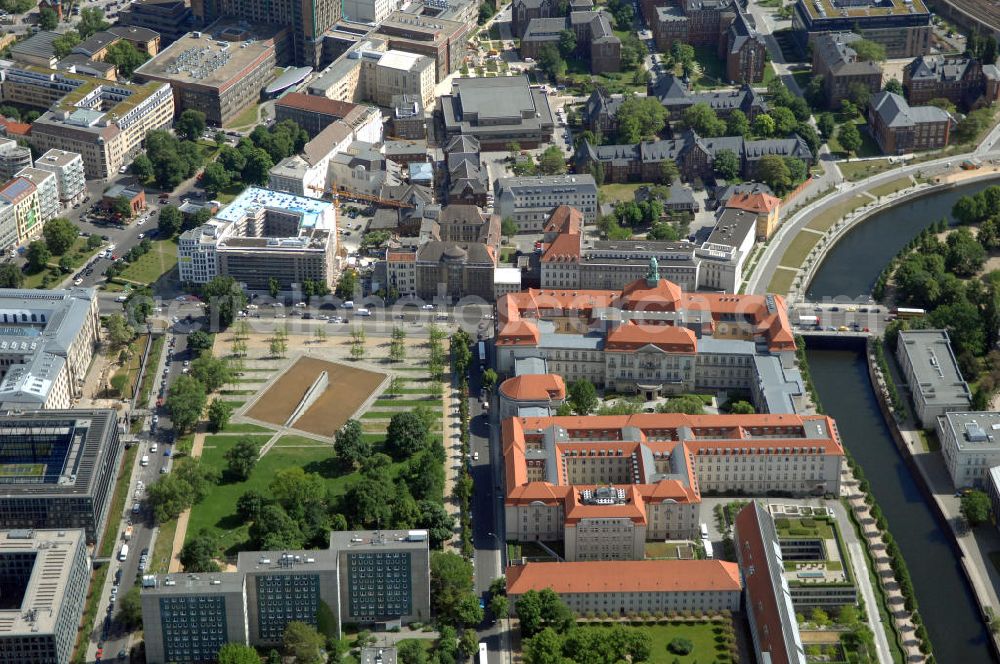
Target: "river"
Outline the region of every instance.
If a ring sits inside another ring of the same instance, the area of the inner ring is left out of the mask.
[[[945,216],[951,223],[950,211],[956,200],[962,196],[972,194],[997,181],[972,183],[939,193],[925,196],[887,208],[861,223],[840,240],[829,253],[807,289],[806,300],[813,301],[844,296],[851,299],[869,295],[884,266],[912,239],[924,229]]]
[[[862,467],[909,567],[917,599],[939,663],[993,663],[987,636],[970,588],[959,564],[948,533],[942,528],[893,441],[873,394],[863,352],[812,350],[808,352],[811,373],[825,410],[836,419],[844,444]],[[831,251],[807,291],[808,300],[846,296],[851,299],[868,295],[882,269],[908,241],[936,220],[950,216],[950,211],[957,198],[979,191],[989,183],[977,183],[921,198],[881,211],[846,235]]]

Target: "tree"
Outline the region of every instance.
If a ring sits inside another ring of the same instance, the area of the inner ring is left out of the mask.
[[[180,433],[184,433],[192,429],[199,419],[204,408],[206,399],[205,387],[198,381],[189,375],[180,375],[171,386],[165,404],[174,426]]]
[[[544,629],[524,643],[524,659],[527,664],[567,664],[572,661],[562,655],[564,640],[563,636],[551,629]]]
[[[857,126],[854,122],[849,121],[841,124],[837,137],[840,144],[849,156],[855,154],[862,144],[862,138]]]
[[[4,263],[0,265],[0,288],[19,288],[23,285],[24,279],[23,272],[14,263]]]
[[[45,268],[52,257],[51,253],[45,242],[39,240],[35,240],[29,244],[26,253],[27,264],[30,272],[35,273],[39,272]]]
[[[82,40],[87,39],[97,32],[105,30],[111,25],[104,19],[104,12],[98,8],[83,8],[80,15],[80,20],[77,26],[77,30]]]
[[[870,90],[866,84],[859,82],[854,82],[848,85],[848,99],[860,109],[866,108],[869,102],[871,95]]]
[[[670,55],[672,61],[675,65],[679,65],[684,69],[689,69],[695,60],[696,53],[694,47],[681,41],[675,41],[671,47]]]
[[[232,371],[228,363],[225,359],[212,357],[209,353],[204,353],[191,363],[190,375],[203,385],[207,392],[215,392],[227,383],[232,381]]]
[[[234,278],[220,275],[215,277],[202,287],[202,293],[206,306],[206,315],[213,325],[217,322],[220,328],[225,328],[232,324],[236,317],[236,313],[246,307],[247,299],[241,288]]]
[[[882,62],[886,60],[886,48],[882,44],[866,39],[861,39],[850,44],[850,47],[856,52],[858,61],[865,61]]]
[[[572,612],[551,588],[546,588],[540,591],[529,590],[522,594],[516,603],[515,610],[521,624],[522,636],[529,637],[547,628],[551,628],[560,633],[567,631],[573,624],[575,620]]]
[[[121,348],[130,342],[135,336],[135,331],[128,323],[122,314],[116,313],[109,316],[106,320],[106,337],[111,348],[116,349]]]
[[[286,626],[282,641],[285,654],[294,657],[297,664],[319,664],[324,661],[322,650],[326,640],[311,625],[298,621],[291,621]]]
[[[54,54],[57,59],[62,59],[69,55],[74,47],[82,41],[78,32],[74,30],[70,30],[55,38],[52,43]]]
[[[560,32],[558,49],[561,55],[565,58],[570,58],[576,50],[577,46],[577,41],[576,34],[573,30],[565,29]]]
[[[199,355],[205,351],[211,351],[214,344],[214,335],[202,330],[197,330],[188,335],[187,345],[194,353]]]
[[[399,642],[397,649],[397,657],[402,664],[429,664],[427,651],[421,641],[416,639],[410,639]]]
[[[885,84],[883,88],[884,91],[888,92],[902,96],[904,94],[904,90],[902,85],[900,81],[896,78],[889,78]]]
[[[225,453],[224,457],[227,461],[227,469],[231,475],[240,481],[245,481],[250,475],[259,458],[259,447],[252,439],[244,437],[239,440]]]
[[[231,642],[223,645],[219,650],[216,656],[217,664],[261,664],[261,659],[256,650],[252,646]]]
[[[755,414],[756,411],[753,405],[746,401],[742,400],[731,403],[730,412],[732,414]]]
[[[569,402],[572,406],[574,412],[579,415],[587,415],[597,408],[598,401],[596,389],[592,383],[585,379],[580,379],[571,384],[569,392]]]
[[[538,159],[539,169],[544,175],[555,175],[565,173],[566,169],[566,159],[561,149],[555,145],[551,145],[545,149]]]
[[[501,234],[509,239],[517,233],[518,228],[516,223],[512,217],[504,217],[501,223]]]
[[[356,420],[350,418],[335,435],[333,448],[336,454],[350,468],[360,464],[373,453],[371,443],[364,439],[360,423]]]
[[[695,395],[683,395],[668,400],[657,405],[656,411],[660,413],[682,413],[691,415],[704,414],[704,403],[700,398]]]
[[[788,166],[782,157],[775,155],[766,155],[757,162],[755,172],[756,178],[760,181],[766,184],[777,193],[782,193],[789,188],[791,181],[791,174]]]
[[[471,563],[458,554],[451,552],[432,552],[431,557],[431,598],[433,610],[442,624],[449,625],[457,623],[458,609],[464,598],[474,597],[473,572]]]
[[[160,235],[167,239],[171,239],[180,231],[183,220],[183,215],[177,207],[170,205],[166,205],[160,209],[158,221],[158,227]]]
[[[267,183],[269,176],[269,172],[274,165],[273,160],[267,152],[259,148],[254,148],[249,151],[246,156],[246,162],[242,172],[242,179],[245,183],[261,185]]]
[[[204,112],[199,111],[192,109],[187,109],[182,112],[174,123],[175,132],[181,137],[190,141],[197,141],[202,135],[206,128],[206,116]]]
[[[227,426],[231,415],[232,409],[223,399],[215,399],[210,405],[208,411],[208,420],[209,430],[214,433],[221,431]]]
[[[258,490],[251,489],[244,492],[237,500],[236,504],[237,514],[246,521],[255,521],[259,516],[263,508],[267,503],[265,498]]]
[[[647,237],[652,240],[671,242],[681,240],[681,233],[675,225],[669,222],[658,222],[653,224],[647,234]]]
[[[560,54],[557,45],[549,43],[542,47],[539,52],[538,61],[538,68],[542,70],[551,80],[557,80],[561,78],[565,75],[567,66],[565,61]]]
[[[250,538],[259,549],[264,550],[293,549],[301,548],[303,541],[302,533],[298,525],[280,505],[269,504],[262,507],[257,519],[251,524],[249,531]]]
[[[719,119],[716,113],[707,103],[699,102],[686,109],[682,115],[682,124],[686,127],[693,130],[703,137],[722,136],[726,131],[727,126],[725,122]],[[659,102],[654,97],[653,100]]]
[[[728,181],[732,181],[739,177],[741,169],[741,165],[739,157],[731,150],[725,149],[717,152],[713,164],[713,170],[722,178]]]
[[[793,186],[805,180],[808,175],[808,168],[802,160],[796,157],[784,157],[783,160],[789,171],[790,177],[790,182]]]
[[[483,387],[488,390],[492,390],[496,386],[498,379],[497,373],[491,367],[482,373],[481,380]]]
[[[123,196],[118,196],[111,202],[111,212],[121,217],[121,219],[126,220],[131,219],[134,213],[131,203],[127,197]]]
[[[783,107],[776,107],[771,109],[768,114],[775,122],[774,135],[781,136],[786,136],[794,132],[798,124],[798,120],[790,109]]]
[[[827,139],[831,137],[836,129],[836,125],[835,116],[831,113],[827,112],[825,113],[821,113],[817,118],[817,127],[822,135]]]
[[[492,597],[489,603],[489,609],[493,616],[498,620],[508,617],[509,611],[509,600],[505,595],[495,594]]]
[[[619,140],[626,143],[634,143],[646,138],[654,137],[665,127],[667,118],[666,109],[654,98],[637,97],[629,94],[622,103],[616,115],[619,124],[618,135]]]
[[[946,245],[945,260],[946,269],[960,277],[970,277],[976,274],[982,267],[987,257],[987,252],[980,242],[974,237],[968,228],[962,227],[948,234]]]
[[[410,411],[394,414],[390,420],[386,435],[386,446],[397,459],[403,459],[412,456],[426,448],[428,437],[428,429],[424,421],[415,412]]]
[[[478,647],[479,641],[477,632],[473,629],[467,627],[462,633],[459,642],[459,650],[466,658],[470,658],[478,652]]]
[[[222,165],[217,162],[213,162],[205,166],[201,182],[202,187],[208,192],[217,193],[227,188],[231,182],[229,173]]]
[[[734,109],[726,122],[727,129],[726,134],[730,136],[744,136],[750,133],[750,124],[746,115],[740,109]]]
[[[210,573],[220,571],[220,567],[215,560],[218,550],[218,544],[209,531],[203,530],[185,543],[179,554],[179,559],[186,572]]]
[[[359,287],[358,273],[352,269],[347,269],[342,272],[335,289],[335,293],[338,298],[346,299],[353,298]]]
[[[763,113],[755,117],[753,124],[753,133],[764,138],[775,135],[776,124],[773,118],[769,114]]]
[[[118,609],[118,620],[122,625],[131,630],[134,630],[142,625],[142,612],[140,591],[138,585],[133,585],[124,594],[119,602]]]
[[[43,30],[50,31],[55,30],[58,24],[58,15],[54,10],[48,7],[43,7],[39,13],[39,27]]]
[[[664,185],[668,186],[680,178],[680,174],[676,162],[669,160],[664,160],[660,166],[660,182]]]
[[[668,643],[667,648],[672,654],[681,655],[689,655],[694,649],[694,644],[689,639],[682,637],[675,637]]]
[[[149,54],[136,48],[130,41],[122,40],[111,45],[107,50],[104,61],[109,62],[115,65],[117,69],[118,76],[122,78],[130,78],[135,70],[150,58]]]
[[[799,135],[807,144],[810,150],[813,155],[818,155],[822,142],[816,130],[808,121],[800,121],[795,129],[795,133]]]

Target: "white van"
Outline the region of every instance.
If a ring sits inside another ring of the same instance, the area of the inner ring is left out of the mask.
[[[148,455],[144,455],[141,457],[140,464],[143,467],[147,467],[149,464],[149,457]]]
[[[369,309],[363,308],[361,308],[356,310],[355,314],[357,315],[355,316],[367,317],[371,316],[371,313]]]
[[[122,544],[118,557],[118,560],[122,562],[126,561],[129,551],[129,544]]]
[[[700,523],[701,539],[704,540],[709,540],[709,533],[708,528],[706,523]]]
[[[345,309],[353,309],[354,307],[354,302],[350,300],[344,302],[341,306]]]

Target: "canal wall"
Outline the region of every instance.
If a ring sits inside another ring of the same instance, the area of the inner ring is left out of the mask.
[[[916,478],[916,485],[928,503],[933,506],[932,513],[943,531],[949,534],[949,546],[957,557],[970,590],[975,598],[982,618],[987,627],[992,655],[995,661],[1000,661],[1000,634],[995,634],[989,631],[990,610],[995,611],[1000,607],[993,607],[989,589],[985,587],[981,577],[970,560],[971,556],[967,546],[957,535],[951,524],[941,496],[951,494],[932,490],[930,480],[923,465],[917,461],[913,447],[905,438],[900,428],[898,419],[889,402],[888,391],[880,380],[881,373],[873,348],[873,344],[882,342],[881,337],[869,337],[865,355],[869,378],[877,403],[895,444],[912,476]],[[891,376],[881,380],[893,380]],[[888,363],[894,361],[887,356]]]
[[[978,176],[965,178],[959,181],[936,184],[915,184],[909,188],[872,201],[850,213],[831,227],[826,232],[807,257],[805,266],[800,266],[798,276],[790,289],[786,299],[790,304],[803,299],[813,279],[826,260],[828,254],[842,238],[871,217],[893,206],[981,181],[1000,178],[1000,174],[993,169]]]

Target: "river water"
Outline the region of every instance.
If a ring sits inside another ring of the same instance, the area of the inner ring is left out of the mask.
[[[943,530],[897,449],[879,409],[868,376],[864,352],[813,350],[808,352],[811,373],[825,409],[837,422],[844,444],[861,465],[909,567],[919,606],[940,664],[993,662],[983,623],[947,532]],[[814,301],[829,297],[845,296],[852,298],[868,295],[880,272],[897,252],[923,229],[942,217],[950,217],[951,207],[960,196],[971,194],[989,185],[979,183],[928,196],[881,211],[843,238],[828,255],[808,290],[807,298]]]

